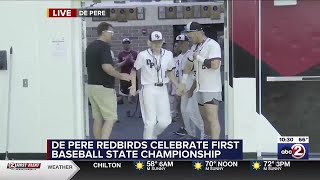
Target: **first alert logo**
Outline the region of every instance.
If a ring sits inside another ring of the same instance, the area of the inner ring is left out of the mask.
[[[7,164],[7,169],[16,170],[31,170],[40,169],[41,165],[41,163],[18,163],[12,162]]]

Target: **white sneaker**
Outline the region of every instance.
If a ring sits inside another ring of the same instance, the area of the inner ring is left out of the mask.
[[[213,139],[209,136],[207,135],[203,135],[205,136],[201,137],[201,140],[208,140]]]

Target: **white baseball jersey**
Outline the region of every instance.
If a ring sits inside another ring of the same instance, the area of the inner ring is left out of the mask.
[[[177,56],[175,60],[175,68],[176,66],[175,70],[175,74],[177,78],[179,81],[180,82],[181,82],[183,75],[183,70],[186,64],[187,60],[187,59],[191,54],[192,56],[192,51],[188,50],[186,53],[182,54],[182,53]]]
[[[200,92],[222,92],[221,74],[220,70],[221,62],[218,69],[214,69],[210,68],[209,69],[200,62],[196,60],[194,62],[194,68],[196,71],[197,88],[196,90]],[[194,52],[199,52],[199,55],[206,59],[210,59],[214,58],[221,59],[221,50],[220,46],[215,40],[208,38],[202,43],[197,45],[193,45],[191,49]]]
[[[164,83],[164,84],[169,82],[169,78],[167,76],[166,71],[175,69],[175,63],[173,59],[173,53],[170,51],[163,49],[161,49],[160,55],[154,56],[151,49],[146,50],[139,53],[136,60],[134,64],[134,68],[137,70],[141,69],[141,84],[143,85],[159,83]]]

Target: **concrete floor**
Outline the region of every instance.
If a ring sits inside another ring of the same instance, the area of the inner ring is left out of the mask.
[[[136,116],[132,117],[126,117],[126,111],[123,105],[118,105],[118,115],[120,122],[115,124],[111,135],[111,139],[142,139],[143,131],[143,123],[142,118],[139,118],[140,111],[140,107],[137,108]],[[157,138],[162,139],[178,139],[182,136],[178,136],[173,133],[178,130],[179,126],[177,122],[173,122],[173,123],[169,125],[167,129]],[[220,120],[221,126],[221,137],[223,140],[225,136],[224,125],[224,103],[221,103],[219,113]],[[92,124],[93,122],[91,114],[91,108],[90,111],[90,137],[87,137],[91,139],[93,138],[92,129]],[[134,112],[136,108],[136,104],[133,104],[129,106],[132,113]]]

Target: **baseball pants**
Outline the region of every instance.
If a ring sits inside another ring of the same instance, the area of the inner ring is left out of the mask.
[[[201,138],[204,134],[204,130],[203,121],[198,107],[197,96],[197,92],[194,92],[192,97],[189,98],[185,95],[181,96],[181,104],[180,106],[183,119],[186,131],[188,132],[188,135]],[[194,80],[192,75],[189,75],[187,80],[186,83],[186,90],[190,90]]]
[[[161,134],[168,126],[171,122],[170,106],[168,92],[166,85],[162,86],[157,86],[153,85],[143,85],[141,90],[139,93],[141,112],[144,124],[143,139],[157,139],[157,136]]]

